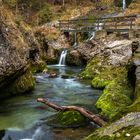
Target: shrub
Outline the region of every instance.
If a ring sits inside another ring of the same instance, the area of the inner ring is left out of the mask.
[[[47,4],[46,4],[39,13],[39,23],[41,24],[46,22],[50,22],[51,21],[53,16],[50,6]]]

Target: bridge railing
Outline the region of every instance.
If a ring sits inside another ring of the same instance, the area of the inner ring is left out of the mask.
[[[86,31],[94,30],[107,29],[131,29],[135,26],[134,22],[137,16],[138,15],[131,15],[133,16],[128,16],[112,17],[91,19],[85,19],[69,20],[60,20],[59,23],[59,28],[64,31],[83,31],[81,30]]]

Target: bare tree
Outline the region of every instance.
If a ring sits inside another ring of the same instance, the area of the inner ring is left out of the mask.
[[[63,6],[65,6],[65,0],[63,0]]]

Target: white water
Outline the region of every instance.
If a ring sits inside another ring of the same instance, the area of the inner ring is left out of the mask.
[[[96,31],[93,31],[91,34],[90,38],[88,39],[90,40],[94,39],[96,34]]]
[[[75,32],[74,43],[73,47],[76,48],[78,47],[77,38],[77,34]]]
[[[123,0],[123,8],[125,11],[126,7],[126,0]]]
[[[91,40],[94,39],[96,35],[96,31],[104,29],[103,28],[103,23],[99,23],[100,28],[99,26],[99,28],[97,27],[95,27],[95,29],[96,30],[92,32],[89,39],[87,40]],[[99,24],[96,23],[95,22],[95,26],[97,26]]]
[[[65,66],[66,60],[67,50],[63,50],[60,57],[58,66]]]

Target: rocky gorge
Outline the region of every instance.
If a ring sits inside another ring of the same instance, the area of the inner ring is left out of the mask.
[[[0,75],[0,85],[1,91],[4,91],[5,93],[4,95],[0,95],[1,98],[4,98],[10,96],[14,94],[23,93],[26,91],[31,90],[35,85],[35,81],[32,75],[31,70],[31,65],[36,65],[36,66],[42,63],[41,60],[41,52],[39,48],[39,45],[35,38],[33,34],[26,24],[18,22],[18,20],[16,23],[16,20],[13,14],[6,9],[6,6],[2,5],[0,5],[0,18],[1,16],[0,25]]]
[[[88,80],[92,88],[103,91],[99,98],[91,105],[95,104],[99,114],[107,123],[102,127],[95,130],[92,134],[85,138],[85,140],[92,140],[96,139],[107,140],[123,140],[127,139],[134,140],[140,139],[140,111],[139,107],[140,103],[140,95],[139,91],[140,87],[140,32],[136,30],[130,30],[129,33],[109,33],[104,30],[100,30],[96,32],[96,36],[90,40],[88,37],[84,40],[80,39],[85,35],[79,35],[80,37],[78,47],[74,48],[72,39],[73,35],[67,36],[67,34],[61,32],[58,28],[58,22],[53,23],[53,22],[31,29],[26,23],[17,19],[14,16],[11,11],[7,10],[7,6],[1,4],[0,7],[0,90],[3,92],[0,95],[0,99],[6,98],[33,90],[36,83],[42,88],[40,83],[45,81],[47,81],[46,88],[42,89],[46,95],[40,94],[41,90],[38,92],[36,97],[41,96],[48,97],[52,95],[53,89],[54,89],[60,94],[64,90],[57,88],[57,86],[61,88],[63,81],[68,82],[65,90],[68,90],[71,83],[71,78],[75,78],[73,82],[77,81]],[[65,70],[66,69],[57,71],[58,76],[54,81],[50,78],[37,75],[33,76],[34,73],[43,72],[41,71],[48,72],[47,64],[57,64],[60,54],[65,48],[67,52],[66,64],[69,66],[85,66],[85,67],[76,78],[68,71],[69,75],[66,75]],[[80,113],[74,112],[65,112],[61,113],[55,114],[53,119],[48,122],[52,125],[60,125],[61,122],[66,127],[76,122],[78,126],[86,120]],[[62,103],[63,100],[59,98],[55,99],[57,103]],[[76,83],[79,91],[83,88]],[[139,25],[139,16],[136,20],[138,27]],[[37,109],[45,109],[41,106],[34,108]],[[50,82],[56,83],[58,84],[52,86]],[[89,84],[88,86],[83,87],[88,90]],[[62,83],[56,82],[59,79]],[[78,93],[75,89],[73,93]],[[92,95],[87,95],[86,98],[87,98]],[[83,105],[78,102],[77,105]],[[76,99],[73,96],[72,100]],[[54,94],[55,98],[58,96]],[[73,91],[71,87],[70,91]]]

